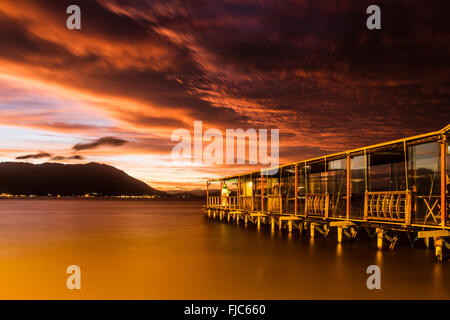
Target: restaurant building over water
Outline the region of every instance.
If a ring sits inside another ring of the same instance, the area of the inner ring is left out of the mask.
[[[255,223],[259,227],[263,224],[269,224],[273,228],[303,231],[309,227],[311,237],[318,233],[326,237],[333,227],[337,228],[338,242],[345,238],[355,238],[362,228],[377,235],[379,249],[387,242],[393,249],[399,232],[406,232],[412,243],[422,237],[428,246],[433,238],[437,257],[441,260],[446,247],[450,247],[445,240],[450,234],[450,201],[449,196],[450,154],[449,150],[450,124],[442,130],[296,162],[280,166],[278,170],[266,169],[207,181],[207,202],[205,209],[208,215],[222,219]]]

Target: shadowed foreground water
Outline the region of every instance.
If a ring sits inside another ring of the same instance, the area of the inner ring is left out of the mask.
[[[113,200],[0,200],[0,298],[45,299],[256,299],[450,299],[450,263],[435,264],[433,251],[402,246],[393,251],[377,251],[375,243],[364,240],[338,245],[333,237],[325,239],[276,232],[272,234],[266,229],[258,231],[252,226],[246,227],[205,219],[199,202],[180,202]],[[81,266],[82,290],[66,290],[66,267],[73,264]],[[368,290],[366,286],[366,267],[377,263],[382,271],[381,290]]]

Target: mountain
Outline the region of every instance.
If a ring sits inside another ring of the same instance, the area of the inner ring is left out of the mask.
[[[84,195],[88,193],[109,196],[125,195],[134,196],[146,195],[169,196],[167,193],[154,189],[145,183],[130,176],[124,172],[114,167],[108,165],[96,163],[80,164],[70,164],[50,163],[36,164],[17,162],[4,162],[0,164],[0,193],[4,193],[18,195],[59,195],[63,196]]]

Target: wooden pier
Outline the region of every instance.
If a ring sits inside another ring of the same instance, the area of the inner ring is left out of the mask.
[[[208,217],[238,224],[254,223],[258,229],[265,224],[272,230],[278,229],[290,232],[298,231],[302,233],[308,230],[311,237],[319,236],[326,237],[332,229],[336,229],[338,243],[349,239],[357,239],[360,232],[367,232],[371,238],[376,236],[378,249],[387,246],[394,250],[400,233],[406,233],[411,246],[418,241],[423,241],[427,247],[433,243],[438,261],[444,260],[446,250],[450,249],[450,203],[449,194],[450,156],[448,140],[450,136],[450,124],[443,129],[438,131],[306,160],[272,168],[207,181],[207,200],[204,210]]]

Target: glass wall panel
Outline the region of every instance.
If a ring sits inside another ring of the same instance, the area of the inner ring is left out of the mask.
[[[253,173],[252,176],[253,185],[254,197],[253,199],[254,211],[261,211],[261,177],[259,173]]]
[[[368,191],[376,192],[377,191],[402,191],[406,190],[405,160],[404,147],[389,147],[384,150],[368,153]]]
[[[232,197],[236,197],[237,196],[238,184],[238,180],[233,178],[233,179],[224,180],[223,185],[223,187],[227,186],[226,187],[229,191],[228,196]]]
[[[283,213],[287,213],[294,214],[295,210],[295,164],[290,166],[286,166],[281,169],[281,185],[282,207]]]
[[[321,161],[313,163],[307,163],[307,182],[308,180],[307,190],[308,194],[322,194],[326,193],[326,176],[325,161],[321,159]]]
[[[446,204],[447,208],[446,213],[446,224],[450,226],[450,145],[449,143],[450,139],[450,135],[447,135],[447,143],[446,162]]]
[[[253,182],[250,174],[239,177],[241,180],[241,209],[243,210],[250,211],[252,210],[253,192]]]
[[[302,165],[298,165],[297,171],[298,173],[298,191],[297,195],[298,199],[298,204],[297,214],[300,215],[304,215],[305,213],[305,198],[307,191],[307,181],[305,167],[302,163]]]
[[[364,214],[364,207],[365,185],[366,185],[365,178],[365,159],[364,155],[352,156],[350,160],[351,174],[351,196],[350,217],[355,218],[363,218]]]
[[[409,169],[409,180],[410,188],[413,193],[412,206],[412,218],[413,223],[428,224],[436,225],[440,223],[440,146],[438,142],[427,143],[414,145],[408,147]]]
[[[335,217],[346,217],[346,193],[347,183],[346,179],[347,169],[347,163],[346,158],[342,158],[344,159],[331,160],[327,162],[327,170],[326,174],[327,186],[327,191],[329,195],[330,206],[330,210],[329,215]]]
[[[264,175],[264,212],[280,212],[280,200],[281,202],[280,195],[281,190],[280,181],[280,170],[278,170],[276,174],[270,175]]]

